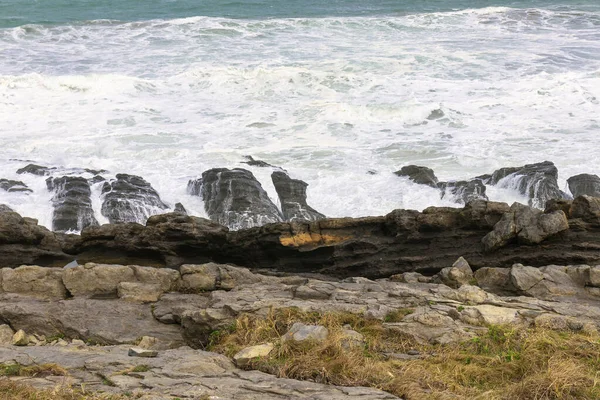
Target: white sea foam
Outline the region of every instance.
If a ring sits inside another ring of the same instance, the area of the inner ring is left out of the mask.
[[[48,166],[104,168],[115,174],[121,172],[137,174],[149,180],[171,206],[180,201],[195,215],[204,215],[202,201],[186,193],[186,182],[212,167],[241,167],[244,154],[287,168],[292,176],[308,182],[309,204],[329,216],[354,216],[382,214],[399,207],[416,209],[452,203],[428,187],[417,186],[391,173],[406,164],[431,166],[442,180],[470,178],[503,167],[547,160],[557,163],[562,188],[567,177],[583,172],[600,174],[597,138],[600,127],[600,13],[492,7],[482,9],[388,17],[243,20],[204,17],[124,23],[103,20],[62,26],[29,25],[0,31],[0,177],[23,180],[36,191],[31,196],[0,192],[0,200],[49,227],[51,207],[43,178],[16,174],[15,170],[28,163],[9,159],[27,159]],[[490,198],[503,201],[524,200],[510,189],[488,188]],[[276,198],[269,171],[251,167],[271,197]],[[101,222],[99,188],[94,189],[94,207]],[[444,112],[439,119],[428,119],[437,110]]]

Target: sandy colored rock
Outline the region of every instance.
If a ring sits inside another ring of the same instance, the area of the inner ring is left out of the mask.
[[[292,326],[288,332],[283,336],[282,335],[282,340],[291,340],[299,342],[307,340],[323,341],[328,338],[329,333],[328,329],[323,326],[317,325],[306,325],[299,322],[295,322]]]
[[[137,347],[131,347],[133,348],[129,348],[128,353],[129,356],[134,357],[153,358],[158,356],[158,351],[154,350],[145,349]]]
[[[134,282],[136,281],[133,269],[127,266],[115,265],[107,265],[91,263],[65,270],[63,274],[63,280],[64,284],[71,294],[76,297],[81,296],[88,296],[86,297],[112,295],[117,296],[117,285],[122,282]]]
[[[216,281],[219,274],[218,265],[213,263],[207,263],[209,264],[197,265],[182,265],[179,271],[181,275],[180,291],[196,293],[207,291],[211,291],[216,289]]]
[[[29,336],[21,329],[20,328],[13,336],[12,340],[12,344],[16,346],[25,346],[30,343],[29,342]]]
[[[63,270],[60,268],[48,268],[36,266],[21,266],[15,269],[5,268],[2,269],[2,288],[4,292],[24,294],[41,298],[52,299],[61,299],[66,298],[66,289],[62,281]]]
[[[267,343],[263,344],[247,347],[241,350],[233,356],[234,361],[238,367],[244,367],[249,364],[253,360],[259,358],[268,356],[275,346],[271,343]]]
[[[134,273],[136,281],[144,284],[157,285],[163,293],[175,289],[180,279],[180,273],[176,270],[168,268],[157,268],[132,265],[130,267]]]
[[[544,277],[543,273],[537,268],[528,266],[524,266],[520,264],[514,264],[511,269],[510,276],[511,282],[515,288],[522,291],[526,291],[530,289],[541,281]]]
[[[470,266],[466,260],[462,257],[458,258],[451,267],[443,268],[438,275],[442,282],[447,285],[454,288],[459,287],[470,282],[473,278],[473,272]]]
[[[12,342],[14,334],[13,330],[8,325],[4,324],[0,325],[0,345],[8,345],[12,344]]]
[[[155,347],[160,342],[157,338],[149,336],[143,336],[137,346],[138,347],[144,349],[151,349]]]
[[[147,284],[136,282],[120,282],[117,286],[117,293],[118,297],[124,300],[139,303],[150,303],[157,302],[163,293],[161,286],[157,284]]]

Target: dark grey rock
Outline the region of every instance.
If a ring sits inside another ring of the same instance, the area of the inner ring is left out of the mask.
[[[600,197],[600,179],[597,175],[585,174],[581,174],[569,178],[567,181],[568,183],[569,189],[574,197],[577,197],[582,195],[586,195],[594,197]]]
[[[74,177],[64,176],[59,178],[48,178],[46,181],[48,189],[55,193],[52,199],[54,209],[52,226],[54,231],[61,232],[65,232],[74,230],[79,231],[89,226],[94,226],[98,225],[92,208],[90,187],[87,179],[80,177]]]
[[[111,223],[123,223],[130,222],[145,223],[147,219],[151,216],[169,208],[166,204],[163,203],[155,189],[149,183],[139,176],[124,174],[117,174],[116,179],[105,183],[102,189],[102,193],[104,197],[101,211],[103,216],[107,217]]]
[[[540,163],[530,164],[520,167],[513,167],[501,168],[493,173],[489,183],[503,187],[516,189],[520,193],[529,198],[529,205],[538,208],[544,208],[547,201],[551,199],[560,199],[565,198],[565,194],[559,189],[557,181],[558,175],[558,170],[552,162],[546,161]]]
[[[10,180],[6,179],[0,179],[0,189],[2,189],[8,192],[27,192],[25,193],[32,192],[32,191],[28,186],[21,181]]]
[[[394,173],[399,176],[408,177],[412,181],[418,184],[424,184],[433,187],[437,187],[438,179],[432,169],[421,166],[410,165],[402,167],[399,171],[397,171]]]
[[[242,163],[252,166],[259,167],[276,167],[264,161],[260,160],[255,160],[252,156],[248,155],[244,157],[249,161],[242,161]]]
[[[0,204],[0,214],[3,213],[10,212],[14,212],[14,210],[8,206],[4,204]]]
[[[200,181],[191,181],[188,185],[191,194],[197,193],[197,188],[200,187],[200,194],[204,202],[206,211],[210,219],[218,223],[233,229],[243,229],[275,222],[281,222],[283,218],[279,210],[271,200],[258,181],[250,171],[243,169],[234,169],[216,168],[204,172]]]
[[[182,203],[176,203],[174,208],[174,212],[186,215],[188,215],[187,211],[183,205]]]
[[[88,180],[89,184],[92,185],[96,184],[97,183],[106,181],[107,180],[103,177],[99,175],[95,175],[95,176],[89,179]]]
[[[300,180],[290,178],[284,171],[274,171],[271,176],[274,185],[280,200],[284,220],[289,221],[303,220],[308,221],[313,221],[325,218],[325,216],[314,209],[307,204],[307,196],[306,191],[308,184]]]
[[[34,164],[28,164],[28,165],[24,167],[19,169],[16,171],[18,174],[22,174],[27,173],[40,176],[50,175],[52,170],[54,170],[57,168],[53,168],[42,166],[41,166]]]
[[[441,182],[438,185],[442,192],[441,197],[451,197],[457,200],[459,203],[466,204],[472,201],[479,200],[488,200],[486,193],[486,187],[480,178],[469,181]]]

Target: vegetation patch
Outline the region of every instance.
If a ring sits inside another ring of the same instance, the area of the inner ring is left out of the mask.
[[[508,326],[489,326],[487,331],[466,342],[450,345],[433,345],[419,343],[395,331],[387,329],[381,321],[347,313],[325,313],[303,312],[296,309],[280,309],[269,313],[265,319],[243,314],[230,330],[222,331],[211,340],[210,350],[232,356],[244,347],[270,342],[277,344],[270,356],[252,361],[248,367],[288,378],[301,379],[346,386],[367,386],[381,389],[408,400],[433,399],[489,399],[493,400],[514,399],[532,400],[555,399],[600,399],[600,337],[596,334],[573,332],[560,332],[539,328],[520,328]],[[295,322],[323,325],[329,329],[329,337],[323,342],[296,342],[279,340]],[[364,345],[344,347],[343,328],[347,324],[364,336]],[[395,358],[393,353],[405,353],[409,350],[417,351],[421,356],[404,359]]]
[[[51,389],[36,389],[11,380],[6,378],[0,378],[0,400],[129,400],[136,397],[128,397],[119,395],[95,393],[87,393],[80,389],[75,389],[65,386],[61,386]]]
[[[57,376],[63,376],[67,375],[67,370],[56,364],[45,364],[26,366],[17,363],[15,364],[0,364],[0,376],[12,377],[17,376],[34,377]]]

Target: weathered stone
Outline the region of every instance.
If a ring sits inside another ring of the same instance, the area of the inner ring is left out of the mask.
[[[576,198],[572,201],[570,213],[571,218],[580,218],[587,222],[596,224],[600,224],[600,198],[583,195]]]
[[[266,357],[270,354],[274,347],[273,343],[268,343],[247,347],[241,350],[232,357],[238,367],[243,367],[247,366],[250,362],[258,358]]]
[[[26,173],[40,176],[49,175],[51,174],[51,171],[56,169],[57,168],[52,168],[41,166],[34,164],[28,164],[28,165],[24,167],[19,169],[16,171],[18,174],[22,174]]]
[[[589,273],[589,285],[593,287],[599,287],[600,289],[600,265],[598,265],[590,268]]]
[[[292,326],[288,332],[283,336],[282,335],[282,340],[291,340],[299,342],[307,340],[323,341],[327,339],[329,333],[328,329],[323,326],[317,325],[306,325],[302,323],[296,322]]]
[[[308,184],[300,180],[290,178],[287,173],[280,171],[276,171],[272,173],[271,177],[280,201],[284,221],[297,221],[295,220],[313,221],[325,218],[325,216],[315,210],[307,204],[307,196],[306,192]]]
[[[111,265],[88,263],[83,266],[68,269],[63,271],[63,281],[66,287],[73,296],[117,296],[117,285],[122,282],[136,282],[134,272],[129,266]]]
[[[32,190],[28,188],[28,186],[21,181],[10,180],[6,179],[0,179],[0,189],[4,190],[8,192],[13,192],[28,193],[32,192]]]
[[[20,328],[13,336],[12,340],[12,344],[16,346],[25,346],[29,344],[29,336],[21,329]]]
[[[151,285],[157,285],[162,292],[167,292],[172,290],[177,287],[180,279],[180,273],[176,270],[168,268],[156,268],[131,265],[130,267],[133,271],[136,281],[140,283]]]
[[[118,297],[124,300],[140,303],[150,303],[157,302],[164,292],[160,286],[156,284],[148,284],[136,282],[121,282],[117,284],[117,293]]]
[[[488,200],[486,193],[486,187],[482,181],[478,179],[467,181],[441,182],[437,184],[440,189],[442,198],[448,197],[453,199],[460,204],[467,204],[473,201],[480,200]]]
[[[481,324],[492,325],[497,325],[508,324],[517,322],[519,318],[517,310],[509,308],[505,308],[492,305],[478,305],[471,308],[476,309]]]
[[[159,344],[159,340],[157,338],[149,336],[143,336],[137,346],[138,347],[144,349],[152,349],[158,345]]]
[[[86,178],[80,177],[64,176],[60,178],[48,178],[46,182],[49,190],[55,192],[52,198],[53,210],[52,229],[57,232],[80,231],[89,226],[97,226],[98,223],[94,215],[94,211],[92,207],[90,186]]]
[[[597,175],[587,174],[581,174],[574,176],[567,179],[568,186],[574,198],[582,195],[586,195],[594,197],[600,197],[600,179]]]
[[[530,164],[520,167],[514,167],[502,168],[494,172],[490,180],[490,184],[515,189],[529,198],[529,205],[538,208],[544,208],[547,201],[551,199],[559,199],[565,196],[560,190],[557,183],[558,171],[552,162],[545,161],[540,163]]]
[[[473,274],[477,282],[477,285],[486,291],[497,294],[501,294],[510,293],[514,291],[510,278],[510,268],[487,268],[485,267],[478,270]]]
[[[139,357],[150,358],[157,357],[158,355],[158,351],[154,350],[145,349],[137,347],[133,347],[128,349],[128,355],[131,357]]]
[[[407,177],[412,181],[418,184],[422,184],[437,188],[438,180],[433,170],[429,168],[421,166],[410,165],[402,167],[399,171],[394,172],[397,176]]]
[[[49,299],[59,299],[66,298],[66,289],[62,281],[63,270],[59,268],[45,268],[37,266],[22,266],[15,269],[5,268],[2,269],[2,288],[4,292],[24,294]]]
[[[532,267],[528,266],[524,266],[520,264],[516,264],[511,267],[510,276],[511,282],[516,289],[523,291],[527,291],[540,282],[544,277],[543,273],[537,268]]]
[[[101,211],[102,215],[109,219],[111,224],[132,222],[145,223],[150,216],[163,212],[170,207],[163,203],[155,189],[149,183],[139,176],[124,174],[117,174],[116,179],[104,183],[102,190],[104,197]]]
[[[0,325],[0,345],[8,345],[12,344],[12,342],[14,334],[13,330],[8,325],[4,324]]]
[[[442,282],[447,285],[451,287],[459,287],[472,281],[473,277],[473,273],[471,268],[467,261],[462,257],[458,258],[451,267],[444,268],[440,271],[439,276]]]

